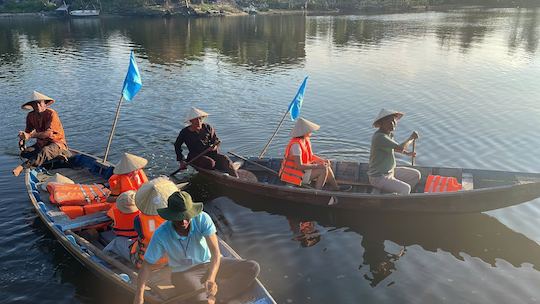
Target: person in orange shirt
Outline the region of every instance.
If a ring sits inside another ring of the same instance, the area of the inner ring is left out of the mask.
[[[112,230],[116,236],[104,249],[104,252],[113,252],[129,261],[130,259],[130,248],[132,244],[137,238],[138,235],[134,227],[134,218],[139,215],[140,212],[135,203],[135,198],[136,192],[131,190],[119,195],[115,204],[108,210],[107,214],[113,221]]]
[[[34,91],[30,101],[23,104],[21,109],[33,110],[27,115],[26,122],[26,127],[24,131],[19,131],[18,135],[21,141],[25,141],[35,137],[36,143],[30,147],[23,149],[20,154],[22,158],[27,159],[22,164],[13,169],[12,173],[17,176],[26,168],[37,167],[41,165],[46,161],[51,160],[61,155],[65,156],[69,155],[63,127],[57,112],[48,107],[55,102],[52,98],[38,92]]]

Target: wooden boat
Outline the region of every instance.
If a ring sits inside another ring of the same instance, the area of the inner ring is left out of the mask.
[[[515,205],[540,197],[540,174],[536,173],[506,172],[501,171],[415,166],[422,174],[421,181],[411,194],[405,195],[376,193],[369,183],[367,175],[368,164],[343,161],[332,162],[332,167],[339,184],[348,184],[353,187],[351,191],[343,192],[331,191],[287,185],[280,181],[277,175],[281,164],[281,159],[257,158],[244,158],[231,152],[233,160],[245,160],[241,169],[249,171],[251,178],[235,178],[217,171],[198,169],[199,173],[226,187],[253,194],[278,199],[276,202],[283,201],[328,207],[355,210],[362,210],[423,213],[466,213],[487,211]],[[429,174],[455,177],[463,186],[463,190],[452,192],[423,193],[426,179]]]
[[[73,10],[69,12],[69,15],[73,17],[95,17],[100,15],[100,10],[94,9],[90,10],[87,9],[83,10]]]
[[[28,194],[37,214],[64,248],[85,266],[99,276],[108,280],[132,293],[136,288],[136,270],[130,262],[105,254],[102,250],[107,243],[103,233],[95,234],[89,227],[99,224],[110,222],[104,211],[79,217],[74,219],[70,219],[54,205],[49,202],[49,194],[38,187],[38,183],[44,181],[55,173],[59,173],[70,178],[76,182],[86,184],[100,183],[105,184],[113,171],[113,166],[109,163],[103,163],[93,156],[77,151],[72,151],[73,155],[69,158],[68,162],[59,162],[48,165],[48,170],[41,168],[25,171],[25,181]],[[150,289],[145,290],[145,303],[175,303],[183,298],[183,295],[176,295],[170,281],[170,270],[167,266],[159,270],[152,272],[148,285]],[[275,302],[258,279],[255,286],[238,299],[238,303],[271,304]],[[219,239],[222,256],[240,258],[238,254],[221,239]]]

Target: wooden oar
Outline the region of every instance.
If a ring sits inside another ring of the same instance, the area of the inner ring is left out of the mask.
[[[217,141],[217,142],[213,144],[204,150],[204,151],[197,155],[188,162],[186,164],[186,168],[189,164],[190,166],[194,161],[203,156],[216,146],[220,144],[220,141]],[[169,177],[173,176],[182,170],[184,169],[180,168],[175,171],[171,173],[168,175]]]
[[[280,174],[278,172],[272,169],[258,163],[248,159],[233,152],[229,151],[228,153],[247,162],[256,166],[273,174],[277,176]]]
[[[415,158],[414,154],[416,147],[416,139],[414,139],[412,143],[412,151],[413,155],[411,157],[411,166],[414,166],[415,164]]]
[[[74,237],[77,242],[84,246],[95,255],[101,259],[125,273],[134,281],[138,278],[138,274],[129,267],[120,262],[112,257],[106,254],[88,241],[70,230],[66,230],[65,233]],[[145,293],[144,297],[148,302],[152,303],[172,303],[178,301],[185,300],[197,295],[205,290],[205,287],[197,290],[187,293],[179,295],[164,301],[152,295]],[[158,289],[155,285],[149,282],[146,284],[152,289]]]

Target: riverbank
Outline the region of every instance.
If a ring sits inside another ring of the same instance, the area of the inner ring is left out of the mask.
[[[227,3],[221,3],[217,4],[194,4],[189,7],[176,5],[167,8],[163,6],[159,5],[141,7],[125,9],[116,9],[108,11],[102,11],[100,17],[118,16],[159,17],[215,17],[234,16],[257,15],[308,15],[312,16],[333,15],[352,15],[373,14],[404,13],[434,11],[438,11],[445,12],[455,10],[471,10],[484,9],[507,8],[521,8],[514,6],[502,5],[498,6],[462,5],[455,4],[451,5],[419,5],[402,7],[367,6],[357,9],[290,9],[268,8],[259,9],[253,8],[243,8]],[[34,12],[2,12],[0,9],[0,18],[4,17],[63,17],[53,10]],[[540,3],[536,6],[528,6],[524,8],[540,7]]]

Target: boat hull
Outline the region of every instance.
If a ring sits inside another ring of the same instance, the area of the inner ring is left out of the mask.
[[[274,199],[288,203],[292,202],[323,207],[353,210],[359,210],[424,213],[470,213],[487,211],[511,206],[530,201],[540,196],[540,182],[535,182],[464,191],[437,193],[414,193],[406,195],[386,194],[353,193],[318,190],[262,183],[238,179],[216,171],[198,169],[200,174],[228,188],[252,194]]]

